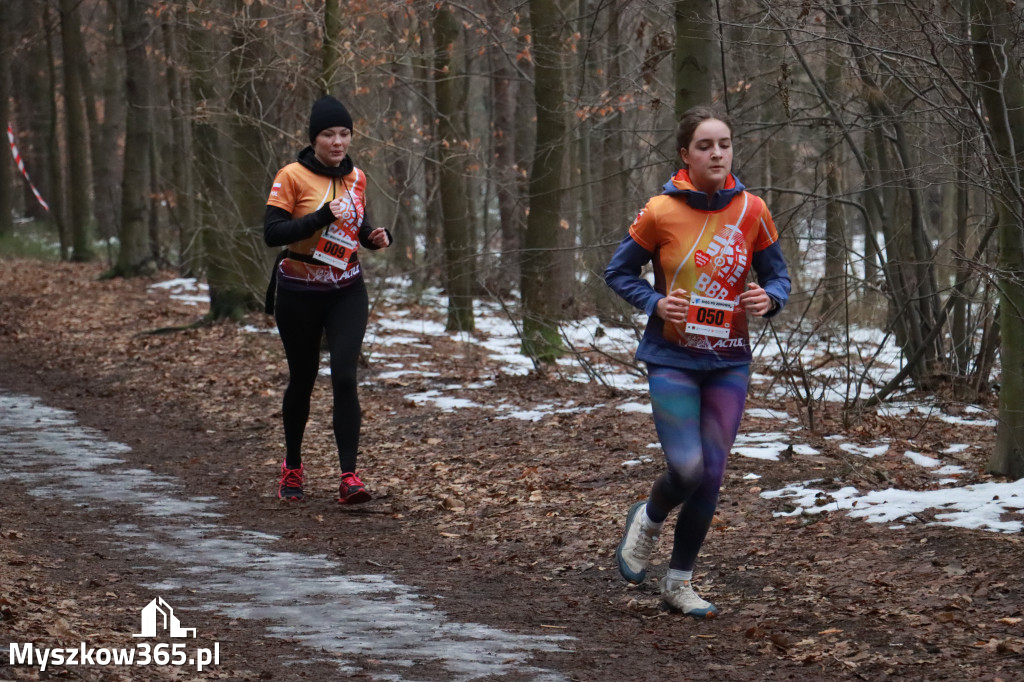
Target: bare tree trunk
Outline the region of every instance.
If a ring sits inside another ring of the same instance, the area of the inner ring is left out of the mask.
[[[715,41],[714,0],[675,0],[675,13],[676,42],[673,69],[675,76],[675,110],[677,119],[690,107],[711,101]]]
[[[870,143],[876,145],[875,156],[880,162],[881,177],[872,180],[890,181],[905,191],[900,202],[889,188],[887,200],[881,203],[889,207],[889,218],[883,218],[882,225],[888,247],[885,267],[890,307],[890,319],[896,331],[897,341],[908,356],[921,357],[911,368],[910,375],[916,385],[923,386],[942,358],[940,334],[929,334],[937,323],[938,301],[933,256],[926,230],[921,193],[921,179],[915,176],[914,165],[906,130],[890,103],[884,89],[877,84],[868,67],[869,53],[855,44],[853,51],[869,112],[872,125]],[[843,20],[855,32],[866,20],[857,10]],[[936,340],[921,354],[917,353],[924,339],[930,337]],[[905,213],[905,220],[892,220],[892,207]],[[883,140],[883,128],[894,141],[889,155],[887,141]]]
[[[334,89],[338,84],[339,72],[342,62],[342,47],[339,43],[339,36],[343,27],[344,16],[341,0],[324,0],[324,34],[322,56],[322,74],[318,84],[324,93],[333,93]]]
[[[269,270],[260,236],[265,200],[262,188],[258,188],[264,173],[252,174],[251,168],[263,168],[263,164],[254,161],[253,156],[260,153],[260,145],[253,139],[254,125],[247,121],[237,122],[246,112],[238,100],[238,88],[254,85],[240,76],[242,69],[238,62],[248,60],[244,31],[248,21],[240,0],[230,3],[233,10],[229,19],[234,24],[224,27],[232,42],[234,61],[229,62],[222,45],[221,35],[201,26],[203,17],[195,17],[190,44],[196,100],[203,103],[203,113],[193,122],[199,179],[203,187],[203,201],[199,226],[211,301],[210,319],[240,319],[245,312],[259,309]],[[227,90],[234,83],[234,90]]]
[[[71,216],[72,250],[71,258],[75,261],[91,261],[95,256],[93,241],[95,226],[93,203],[90,148],[85,106],[85,94],[79,66],[88,59],[82,38],[78,18],[79,2],[75,0],[60,0],[61,32],[64,61],[65,113],[67,124],[67,144]]]
[[[43,22],[49,10],[46,5],[39,3],[9,3],[9,27],[21,36],[33,36],[31,41],[23,41],[17,50],[15,63],[8,67],[12,83],[10,92],[15,93],[11,118],[15,124],[19,147],[34,184],[51,207],[49,212],[38,202],[27,182],[20,185],[26,215],[37,220],[49,222],[56,226],[57,208],[60,202],[50,184],[51,156],[57,156],[59,151],[50,145],[49,134],[53,116],[55,87],[51,80],[50,67],[49,34],[52,30],[51,24]],[[16,173],[16,169],[10,167],[9,172]],[[19,203],[15,195],[15,205]]]
[[[516,166],[516,137],[518,133],[515,117],[517,94],[519,87],[503,45],[493,44],[489,50],[493,72],[492,82],[494,114],[492,124],[492,132],[494,144],[493,170],[499,209],[501,238],[501,254],[499,269],[488,282],[488,287],[502,295],[508,293],[519,279],[519,255],[523,226],[523,212]],[[490,22],[506,24],[505,10],[492,1],[489,5]]]
[[[402,147],[406,140],[406,131],[410,129],[416,119],[415,97],[412,90],[414,78],[408,56],[392,61],[390,68],[395,86],[392,90],[387,109],[395,112],[393,116],[394,124],[390,128],[391,143],[385,150],[389,189],[393,200],[391,204],[392,219],[387,221],[399,247],[386,250],[389,262],[407,269],[415,265],[415,246],[417,239],[416,231],[420,221],[416,220],[414,200],[416,193],[411,177],[410,168],[411,152]],[[388,24],[391,35],[398,36],[404,31],[412,31],[411,22],[415,21],[415,12],[411,8],[403,15],[403,20],[400,24],[395,13],[389,13]],[[375,216],[381,213],[375,210]]]
[[[768,30],[763,40],[770,45],[770,57],[779,64],[778,74],[774,80],[776,91],[767,103],[767,119],[778,123],[781,127],[766,139],[764,158],[766,186],[774,189],[770,197],[769,205],[778,230],[779,240],[789,271],[793,292],[804,291],[802,264],[806,255],[800,246],[796,201],[791,190],[795,188],[795,141],[791,120],[792,72],[786,60],[786,49],[783,37],[778,31]]]
[[[966,262],[969,246],[968,240],[969,230],[969,203],[968,180],[965,168],[967,161],[966,142],[960,142],[957,155],[956,181],[950,191],[953,196],[955,204],[952,211],[954,221],[955,249],[954,253],[956,277],[957,281],[969,279],[971,272]],[[971,341],[974,330],[969,327],[970,299],[966,296],[958,295],[952,312],[951,337],[955,374],[958,378],[967,376]]]
[[[424,129],[423,170],[423,202],[425,210],[424,243],[424,258],[421,283],[440,282],[443,278],[444,251],[442,234],[443,216],[441,201],[439,157],[440,151],[437,112],[433,105],[436,101],[435,86],[433,74],[434,40],[430,29],[432,10],[422,4],[417,4],[417,23],[415,32],[418,36],[422,51],[414,58],[413,69],[415,80],[423,85],[424,92],[420,99],[422,104],[420,111]]]
[[[604,136],[597,133],[598,120],[596,106],[606,82],[599,74],[598,64],[602,47],[599,37],[603,32],[599,27],[600,13],[592,4],[592,0],[578,0],[575,31],[582,36],[582,43],[575,56],[575,68],[579,76],[572,90],[577,108],[588,112],[574,123],[573,136],[570,186],[574,187],[572,202],[578,219],[583,251],[582,256],[585,292],[587,299],[600,306],[601,302],[609,299],[601,274],[606,263],[603,252],[598,252],[596,245],[600,243],[603,224],[598,206],[599,185],[602,175],[595,167],[600,156]],[[614,39],[609,35],[609,43]]]
[[[125,12],[121,26],[126,59],[126,88],[127,112],[122,189],[121,223],[118,232],[120,247],[116,264],[110,275],[130,277],[149,272],[156,268],[151,256],[148,228],[148,198],[150,194],[150,161],[153,132],[151,114],[152,84],[146,54],[146,43],[151,33],[147,13],[147,2],[143,0],[123,0]]]
[[[0,124],[6,129],[11,117],[10,99],[7,94],[11,92],[11,52],[14,42],[10,29],[12,19],[13,9],[9,3],[0,3],[0,94]],[[8,150],[4,149],[0,154],[0,191],[0,236],[10,234],[13,230],[15,166],[10,161]]]
[[[440,174],[440,188],[443,217],[443,233],[445,260],[445,284],[448,295],[448,311],[447,330],[452,331],[471,331],[474,327],[473,300],[473,288],[475,276],[475,259],[472,246],[472,229],[465,158],[467,143],[463,116],[466,106],[466,85],[464,48],[459,22],[447,6],[439,5],[434,8],[433,20],[435,59],[435,85],[438,119]]]
[[[162,26],[164,46],[168,61],[166,79],[168,91],[167,98],[171,114],[169,132],[172,140],[171,157],[168,163],[172,179],[167,183],[168,209],[171,223],[176,227],[178,232],[179,270],[183,275],[192,276],[196,274],[201,258],[197,237],[195,195],[193,187],[192,140],[192,129],[189,115],[193,109],[189,81],[180,73],[186,59],[181,46],[181,22],[176,16],[182,9],[169,6],[164,13]]]
[[[102,51],[97,51],[95,58],[99,65],[95,72],[100,77],[94,78],[86,63],[81,71],[86,92],[92,92],[97,82],[101,88],[100,95],[103,117],[99,119],[95,97],[86,97],[86,109],[89,123],[92,166],[92,181],[97,230],[97,237],[109,243],[119,233],[121,224],[124,141],[126,135],[128,96],[125,90],[127,80],[122,22],[126,12],[126,0],[107,0],[108,20],[112,30],[104,42]],[[147,63],[152,58],[144,53],[140,57]],[[150,40],[152,36],[146,35],[141,40]]]
[[[994,199],[998,213],[1000,316],[1002,378],[999,395],[999,421],[996,445],[988,464],[989,470],[1015,479],[1024,477],[1024,235],[1024,171],[1024,79],[1017,64],[1007,62],[1004,47],[1012,41],[1012,27],[1018,26],[1008,5],[998,0],[973,0],[971,4],[973,47],[982,101],[991,126],[992,151],[1000,170]]]
[[[61,162],[62,132],[59,124],[58,101],[57,49],[55,32],[50,28],[56,24],[50,20],[51,9],[48,4],[44,10],[44,20],[48,59],[47,63],[49,79],[53,87],[52,94],[46,102],[49,119],[49,126],[47,132],[47,147],[54,151],[47,158],[47,175],[53,195],[48,202],[58,228],[61,259],[68,260],[71,254],[72,234],[67,220],[69,204],[66,198],[64,175],[65,165]]]
[[[567,0],[530,0],[529,5],[534,48],[536,116],[536,142],[529,182],[529,210],[522,267],[523,321],[523,354],[542,362],[551,362],[564,352],[558,325],[566,302],[567,292],[560,286],[567,267],[565,253],[559,253],[561,225],[560,214],[564,190],[562,180],[567,149],[567,109],[565,97],[565,48]]]
[[[822,316],[830,316],[838,306],[847,304],[846,268],[847,246],[845,217],[839,199],[842,195],[841,172],[841,155],[835,134],[826,134],[827,150],[824,157],[825,171],[825,209],[826,221],[825,244],[825,270],[823,279],[821,312]]]
[[[847,244],[845,219],[840,201],[842,194],[841,171],[842,166],[841,137],[837,131],[837,122],[827,123],[824,137],[825,149],[823,156],[825,183],[825,260],[823,284],[821,288],[822,301],[820,312],[823,317],[829,317],[837,306],[847,304],[846,269]],[[841,54],[826,54],[821,55],[826,60],[824,86],[828,96],[833,102],[842,101],[842,79]]]
[[[636,207],[631,205],[629,193],[629,170],[625,143],[627,128],[625,113],[612,106],[612,111],[600,122],[597,149],[600,161],[592,160],[592,165],[600,170],[600,181],[597,185],[596,212],[597,231],[595,241],[588,250],[591,255],[593,265],[590,270],[603,293],[606,291],[603,278],[603,272],[626,228],[633,218]],[[616,102],[623,93],[623,62],[626,57],[626,50],[621,37],[621,5],[612,2],[607,8],[608,31],[605,43],[608,50],[607,63],[607,91],[611,102]],[[600,295],[598,299],[598,313],[606,318],[613,318],[632,311],[618,296]]]

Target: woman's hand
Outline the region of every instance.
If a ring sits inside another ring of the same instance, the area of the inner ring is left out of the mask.
[[[386,229],[381,227],[373,229],[369,235],[369,239],[377,248],[384,248],[390,245]]]
[[[675,289],[666,296],[658,301],[656,309],[656,314],[662,319],[672,324],[681,324],[685,323],[688,311],[689,304],[686,290],[682,289]]]
[[[331,211],[335,218],[339,219],[343,217],[344,213],[343,204],[341,198],[336,198],[330,202],[329,206]]]
[[[760,316],[768,314],[774,308],[772,300],[765,291],[757,283],[749,282],[747,290],[740,295],[739,300],[741,308],[747,312]]]

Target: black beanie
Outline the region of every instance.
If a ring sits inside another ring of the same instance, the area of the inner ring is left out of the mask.
[[[314,103],[311,110],[309,122],[309,138],[311,145],[319,133],[328,128],[340,126],[353,130],[353,122],[349,113],[342,103],[331,95],[325,95]]]

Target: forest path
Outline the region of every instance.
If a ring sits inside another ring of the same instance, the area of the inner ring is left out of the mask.
[[[177,498],[215,505],[217,525],[268,543],[259,550],[322,568],[321,561],[409,586],[455,623],[473,623],[545,643],[552,634],[573,639],[535,648],[507,679],[535,679],[541,669],[573,679],[1016,680],[1024,649],[1024,588],[1016,578],[1024,553],[1020,536],[916,523],[896,529],[834,513],[776,518],[783,505],[758,493],[815,478],[868,488],[888,481],[922,489],[935,482],[901,454],[866,460],[838,450],[822,434],[806,436],[820,454],[769,460],[734,459],[727,476],[719,511],[698,567],[699,586],[723,610],[720,618],[703,623],[659,610],[656,578],[665,570],[668,542],[660,543],[647,585],[627,587],[617,575],[612,555],[628,503],[644,495],[659,465],[648,446],[656,440],[649,416],[616,409],[631,397],[599,385],[504,375],[484,356],[449,339],[425,339],[389,350],[433,374],[388,377],[374,359],[361,375],[364,424],[360,468],[376,499],[362,508],[342,508],[333,501],[337,466],[329,431],[329,384],[318,385],[307,441],[308,502],[284,505],[274,497],[280,459],[279,404],[286,373],[278,339],[227,323],[159,337],[142,331],[192,322],[197,309],[151,294],[145,281],[97,281],[98,266],[4,261],[0,275],[0,388],[73,413],[78,423],[132,449],[119,455],[133,468],[175,481]],[[139,523],[130,507],[87,512],[49,486],[52,495],[29,494],[40,482],[22,481],[5,468],[8,493],[0,497],[3,637],[12,641],[70,642],[82,637],[129,646],[154,583],[145,569],[155,558],[111,552],[94,540],[119,524]],[[309,656],[297,637],[271,637],[273,619],[250,620],[213,609],[224,597],[185,587],[186,558],[165,556],[169,591],[163,595],[207,641],[221,641],[222,664],[187,679],[327,679],[339,661],[356,661],[355,677],[384,680],[393,662],[362,652],[352,657],[324,650]],[[875,418],[845,437],[867,441],[885,434],[944,445],[971,439],[983,451],[988,432],[926,420]],[[440,385],[463,386],[452,393],[478,404],[448,412],[436,403],[412,399]],[[576,409],[520,420],[493,408],[500,401],[520,401],[523,407],[572,404]],[[451,679],[448,663],[436,658],[415,668],[416,680]],[[757,418],[745,421],[743,432],[770,431],[779,424]],[[0,677],[33,679],[30,670],[0,668]],[[968,467],[964,482],[983,480],[980,461]],[[156,667],[127,679],[164,679]],[[81,679],[116,679],[77,669]],[[407,314],[439,317],[441,311],[415,310]],[[312,622],[313,632],[339,634]],[[395,312],[381,305],[376,320]]]

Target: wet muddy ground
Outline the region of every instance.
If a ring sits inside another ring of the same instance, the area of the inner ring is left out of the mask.
[[[97,646],[133,646],[141,608],[159,593],[198,634],[196,644],[220,643],[221,664],[208,670],[79,668],[53,672],[69,679],[459,679],[478,674],[423,644],[452,634],[434,632],[472,622],[492,640],[474,663],[495,666],[476,679],[905,680],[1021,680],[1024,594],[1017,578],[1024,553],[1020,536],[919,525],[896,530],[835,514],[780,519],[737,470],[730,471],[715,525],[698,568],[701,587],[723,610],[720,619],[701,623],[659,610],[656,583],[627,588],[618,577],[612,556],[627,505],[645,494],[656,464],[623,469],[620,462],[654,439],[647,420],[612,410],[546,419],[536,423],[498,422],[467,409],[450,415],[404,399],[416,382],[372,381],[374,367],[365,368],[362,472],[377,498],[361,508],[339,507],[333,500],[334,475],[327,420],[314,420],[308,433],[311,496],[303,505],[281,504],[274,495],[281,449],[278,423],[283,362],[276,338],[243,333],[229,323],[159,337],[139,334],[147,329],[190,322],[195,311],[147,296],[144,282],[97,282],[95,267],[2,262],[0,277],[0,389],[74,414],[74,422],[128,448],[83,479],[3,451],[5,490],[0,502],[0,644],[29,641],[54,646],[86,640]],[[828,473],[871,476],[905,474],[896,462],[860,473],[823,447],[822,458],[757,464],[763,487]],[[372,621],[393,617],[371,610],[346,622],[342,612],[355,605],[347,575],[358,584],[376,581],[370,600],[391,607],[422,606],[397,618],[428,623],[431,633],[404,639],[401,621],[374,644]],[[596,405],[607,399],[605,389],[544,378],[497,378],[496,390],[540,400],[556,396]],[[453,381],[469,381],[490,369],[449,361],[450,349],[418,350]],[[273,604],[273,582],[293,575],[281,592],[297,594],[306,614],[283,616],[287,603]],[[183,501],[202,514],[165,523],[154,511],[168,500]],[[149,501],[118,492],[118,471],[151,487]],[[29,666],[6,667],[0,656],[0,679],[48,679]],[[318,388],[314,404],[329,411],[327,385]],[[667,552],[660,548],[652,574],[663,573]],[[498,639],[534,644],[494,645]]]

